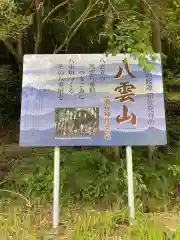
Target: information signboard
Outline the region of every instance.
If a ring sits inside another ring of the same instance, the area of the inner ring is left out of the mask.
[[[117,145],[121,146],[134,145],[164,145],[167,143],[165,118],[162,73],[162,70],[160,57],[155,61],[156,67],[151,73],[143,71],[138,65],[138,61],[133,59],[128,55],[121,54],[116,56],[108,56],[100,54],[71,54],[57,55],[54,54],[50,55],[25,55],[23,69],[22,97],[20,135],[20,145],[32,147],[49,146],[96,146]]]

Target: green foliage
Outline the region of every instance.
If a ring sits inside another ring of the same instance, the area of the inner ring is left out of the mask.
[[[173,166],[169,167],[169,169],[172,173],[175,178],[176,176],[179,183],[180,181],[180,166],[176,165],[171,165]]]
[[[178,89],[180,88],[180,85],[179,78],[180,80],[180,76],[179,72],[178,74],[173,73],[175,72],[170,71],[166,71],[166,76],[164,82],[165,86],[165,90],[167,94],[171,92],[173,92],[174,96],[178,91],[179,93]]]
[[[180,11],[180,6],[179,1],[173,1],[173,6],[170,7],[166,9],[164,16],[166,23],[166,25],[164,31],[168,37],[171,42],[179,48],[180,46],[179,28],[180,21],[179,17]]]
[[[28,16],[22,15],[24,14],[19,13],[19,9],[18,7],[13,0],[1,0],[0,5],[0,40],[4,40],[3,41],[9,38],[14,39],[15,39],[22,34],[27,27],[32,23],[32,15]]]
[[[119,192],[124,192],[126,184],[124,177],[121,177],[126,174],[123,169],[109,161],[97,150],[93,150],[95,151],[90,151],[76,152],[71,155],[67,156],[67,158],[64,164],[65,177],[64,178],[64,185],[65,193],[68,189],[69,196],[73,193],[75,199],[79,200],[83,200],[91,202],[96,202],[96,203],[102,199],[106,199],[109,201],[117,200]]]
[[[41,34],[43,36],[41,49],[42,53],[46,53],[48,44],[51,53],[64,42],[70,30],[69,37],[75,31],[72,41],[68,41],[62,49],[64,53],[66,46],[69,53],[92,53],[106,51],[106,46],[102,48],[98,41],[101,34],[105,37],[107,20],[111,20],[108,34],[109,38],[109,47],[107,51],[114,54],[121,53],[130,53],[132,57],[138,59],[140,67],[145,71],[150,71],[154,68],[154,64],[148,64],[147,55],[154,62],[157,56],[153,53],[151,39],[152,31],[149,13],[152,7],[159,5],[158,10],[162,13],[157,13],[156,20],[159,20],[161,27],[161,36],[163,40],[168,40],[168,45],[164,50],[176,70],[175,74],[170,67],[168,60],[165,66],[165,79],[166,97],[168,102],[173,100],[176,106],[166,104],[167,114],[168,144],[169,154],[163,154],[159,149],[157,154],[151,162],[147,162],[147,154],[140,148],[133,152],[135,198],[147,205],[150,211],[159,210],[164,204],[168,205],[171,198],[173,204],[179,193],[180,170],[179,165],[179,150],[180,142],[179,135],[180,121],[178,117],[173,115],[175,111],[177,115],[179,96],[179,49],[179,4],[169,4],[164,0],[160,0],[156,3],[147,0],[148,15],[144,16],[138,0],[125,0],[99,1],[99,3],[87,17],[81,25],[76,29],[77,25],[70,29],[86,8],[90,1],[78,0],[70,3],[54,13],[45,24]],[[120,156],[118,148],[106,148],[109,153],[98,150],[79,151],[71,150],[62,151],[61,158],[61,197],[65,205],[68,201],[81,202],[102,203],[127,202],[127,183],[126,160],[124,156]],[[20,4],[12,0],[1,0],[0,7],[0,40],[6,40],[10,42],[8,50],[2,53],[5,62],[0,68],[0,87],[1,91],[0,124],[12,120],[12,111],[16,112],[16,104],[20,102],[20,92],[18,97],[13,92],[13,88],[17,92],[17,75],[12,69],[16,68],[14,61],[11,57],[20,58],[25,53],[32,53],[36,39],[38,26],[36,20],[38,10],[33,7],[28,15],[24,15],[30,2],[22,0]],[[44,153],[25,158],[21,164],[7,175],[11,179],[2,185],[3,189],[7,189],[19,192],[31,199],[38,198],[47,201],[52,200],[53,174],[53,153],[44,151]],[[40,19],[42,20],[60,1],[51,1],[51,6],[44,0]],[[86,228],[75,238],[80,239],[84,233],[86,240],[89,236]],[[176,56],[168,48],[171,44],[175,49]],[[23,36],[21,45],[17,40],[18,36]],[[106,228],[111,227],[111,223],[107,222]],[[159,199],[161,207],[156,207]],[[91,233],[95,233],[93,224]],[[52,46],[46,37],[52,41]],[[2,198],[5,197],[5,193],[1,194]],[[10,66],[4,65],[8,62]]]
[[[180,78],[179,74],[176,74],[171,71],[167,71],[166,69],[164,83],[165,90],[165,94],[166,102],[165,101],[167,124],[168,140],[168,144],[169,148],[177,148],[177,153],[179,152],[178,147],[179,149],[180,140],[179,131],[178,133],[180,126],[180,120],[179,115],[180,101],[179,103],[180,96],[179,91],[180,89],[179,76]]]
[[[24,206],[25,205],[17,206],[7,203],[0,206],[1,213],[0,222],[0,238],[4,240],[12,239],[35,240],[39,239],[46,240],[56,239],[81,240],[97,240],[122,239],[126,240],[133,239],[166,240],[171,240],[179,239],[180,233],[179,228],[175,226],[174,232],[170,232],[165,225],[163,219],[171,217],[168,215],[144,216],[138,213],[136,220],[132,226],[128,226],[128,218],[127,209],[123,208],[114,210],[110,209],[107,211],[90,210],[90,208],[82,209],[80,213],[75,205],[71,206],[69,209],[62,209],[61,214],[61,226],[55,231],[51,229],[51,211],[49,206],[42,206],[38,204],[34,204],[30,209]],[[173,216],[173,219],[178,221],[179,219],[177,216]]]
[[[10,118],[14,116],[17,111],[16,108],[18,91],[17,84],[17,75],[12,69],[10,65],[1,65],[0,68],[0,94],[1,98],[0,105],[0,125],[3,126],[5,122],[6,124],[10,122]],[[16,88],[17,93],[13,93],[13,89]],[[19,92],[20,94],[20,89]]]
[[[117,200],[118,193],[125,192],[126,183],[125,182],[125,174],[124,170],[110,162],[102,156],[100,152],[95,150],[95,151],[79,151],[68,154],[61,154],[63,161],[61,169],[61,183],[62,195],[65,200],[69,199],[89,201],[90,202],[97,202],[101,199],[107,198],[108,201]],[[37,156],[36,160],[32,159],[26,159],[19,168],[9,175],[11,180],[9,183],[11,187],[22,193],[27,197],[42,197],[48,199],[50,199],[52,195],[52,186],[53,174],[52,163],[53,165],[52,155],[45,154],[43,155]],[[122,173],[124,176],[122,179]],[[7,187],[9,190],[9,184]]]
[[[147,45],[150,45],[150,37],[149,39],[150,33],[150,27],[149,29],[150,23],[147,21],[139,21],[135,18],[137,17],[132,17],[125,20],[122,24],[121,22],[116,25],[115,28],[113,35],[110,35],[110,40],[109,47],[112,48],[116,49],[116,50],[121,53],[126,52],[129,47],[133,52],[133,47],[136,51],[136,49],[140,52],[142,52],[147,53],[143,51]],[[152,49],[150,48],[148,48],[147,54]]]
[[[108,51],[114,53],[112,54],[125,53],[131,53],[131,56],[139,60],[139,66],[146,72],[150,71],[156,66],[153,64],[149,64],[147,56],[150,56],[150,59],[154,61],[157,57],[156,56],[153,52],[151,45],[150,38],[151,31],[150,26],[150,22],[148,21],[140,21],[134,16],[132,16],[123,21],[118,23],[115,27],[115,28],[114,32],[109,34],[109,49]]]
[[[61,170],[60,174],[61,180],[61,193],[62,203],[66,204],[69,202],[81,202],[95,204],[102,203],[106,206],[118,202],[120,203],[127,202],[127,180],[126,163],[125,159],[118,159],[118,161],[113,161],[106,158],[97,148],[96,150],[80,151],[62,151],[61,156]],[[149,205],[153,202],[159,201],[159,207],[163,207],[165,203],[163,199],[166,199],[166,205],[168,205],[170,197],[175,196],[178,192],[178,185],[180,177],[178,165],[179,155],[168,154],[165,158],[165,155],[159,156],[150,163],[146,159],[139,149],[134,151],[133,155],[134,163],[134,184],[136,200],[146,201],[144,197],[152,199],[151,203],[147,203],[147,207],[151,209],[158,208],[157,203],[153,203],[153,207]],[[37,153],[34,157],[25,159],[21,162],[23,163],[17,167],[7,176],[9,180],[2,185],[1,188],[15,191],[23,194],[26,198],[33,199],[39,198],[44,201],[52,200],[53,174],[53,153],[45,150],[44,153]]]
[[[11,180],[7,182],[6,188],[9,189],[9,187],[15,191],[22,193],[25,196],[29,198],[41,198],[48,201],[52,197],[52,193],[53,171],[53,166],[52,157],[51,153],[47,152],[43,155],[39,154],[35,159],[37,160],[26,158],[28,159],[24,159],[24,160],[20,166],[12,171],[8,177]]]

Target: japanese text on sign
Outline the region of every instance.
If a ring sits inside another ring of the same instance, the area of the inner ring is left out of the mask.
[[[100,64],[100,80],[104,81],[106,79],[105,76],[105,61],[106,60],[102,59],[100,61],[101,66]]]
[[[136,87],[128,82],[123,82],[125,83],[119,83],[121,84],[117,87],[115,89],[116,92],[119,92],[119,96],[115,97],[116,101],[118,98],[122,103],[129,102],[135,103],[135,98],[133,98],[137,95],[131,91],[136,89]],[[121,124],[127,122],[131,122],[133,126],[135,126],[137,122],[136,115],[133,113],[129,114],[129,111],[127,106],[125,105],[123,105],[123,112],[122,116],[120,115],[119,114],[116,118],[116,122],[119,124]],[[130,71],[129,66],[127,62],[124,62],[125,68],[129,76],[134,79],[135,78],[136,78]],[[122,76],[123,70],[124,69],[120,67],[118,72],[116,76],[114,78],[119,80]]]
[[[154,117],[154,95],[152,91],[153,91],[152,80],[152,75],[151,73],[147,73],[146,76],[146,91],[150,92],[147,94],[147,98],[148,112],[148,121],[149,129],[150,129],[154,126],[155,122]]]
[[[58,85],[58,96],[60,100],[63,100],[64,90],[64,77],[63,79],[64,73],[64,69],[62,64],[60,64],[58,71],[58,78],[59,82]]]
[[[104,100],[104,135],[105,139],[111,139],[110,123],[110,99],[109,97],[105,97]]]
[[[84,71],[81,71],[80,74],[81,75],[80,78],[80,86],[79,99],[84,99],[84,73],[85,75]]]
[[[90,92],[95,93],[95,76],[94,78],[95,72],[95,65],[94,64],[90,64],[89,67],[90,81]]]
[[[75,74],[74,69],[74,62],[71,58],[69,61],[69,72],[70,80],[69,89],[69,93],[73,94],[74,90],[73,92],[73,88],[74,74]]]

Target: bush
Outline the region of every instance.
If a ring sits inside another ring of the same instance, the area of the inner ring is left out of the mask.
[[[22,193],[25,197],[30,198],[40,198],[49,201],[47,200],[51,199],[52,191],[53,174],[52,153],[47,151],[46,151],[42,154],[35,154],[35,156],[28,158],[23,159],[20,165],[18,165],[12,172],[11,171],[7,177],[9,179],[5,185],[4,184],[4,188],[13,190]]]
[[[109,201],[116,201],[118,197],[124,195],[121,193],[125,193],[126,185],[126,181],[125,177],[126,173],[123,168],[121,168],[119,164],[112,162],[103,156],[99,150],[92,150],[90,151],[75,151],[70,153],[63,151],[61,154],[61,195],[64,201],[71,200],[76,201],[82,200],[95,203],[102,199],[106,199]],[[52,152],[45,152],[43,154],[39,154],[34,157],[28,158],[23,160],[22,164],[15,168],[13,172],[9,174],[10,181],[3,186],[9,189],[14,189],[29,198],[39,198],[49,200],[52,198],[53,184],[53,156]]]
[[[1,98],[0,105],[0,125],[4,127],[5,126],[7,127],[8,124],[13,121],[14,118],[18,118],[19,117],[20,109],[20,83],[21,85],[20,80],[18,84],[18,78],[17,73],[14,72],[9,65],[1,65],[0,68],[0,94]]]
[[[112,161],[112,159],[104,156],[99,149],[95,149],[84,151],[67,150],[61,150],[61,170],[60,175],[61,179],[61,203],[76,202],[82,201],[94,204],[102,202],[106,205],[118,202],[122,203],[125,201],[127,204],[127,180],[126,163],[125,159],[119,159],[116,161]],[[178,155],[160,155],[155,159],[150,162],[144,157],[141,151],[135,149],[133,153],[134,173],[134,186],[136,199],[143,200],[145,205],[145,199],[149,198],[160,200],[164,199],[161,205],[164,205],[165,198],[168,205],[168,201],[178,190],[179,172],[179,168],[177,167],[179,159]],[[31,199],[38,198],[47,201],[52,201],[53,183],[53,152],[50,150],[44,151],[37,153],[33,157],[24,159],[21,165],[15,168],[8,176],[10,180],[2,186],[5,189],[16,191]]]

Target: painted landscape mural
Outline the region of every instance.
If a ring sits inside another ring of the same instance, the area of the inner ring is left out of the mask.
[[[72,55],[24,55],[21,113],[20,140],[20,146],[86,146],[90,145],[94,146],[117,145],[163,145],[167,144],[166,131],[162,75],[160,56],[156,62],[156,68],[150,73],[146,73],[138,66],[138,62],[128,55],[109,56],[98,54],[76,54]]]

